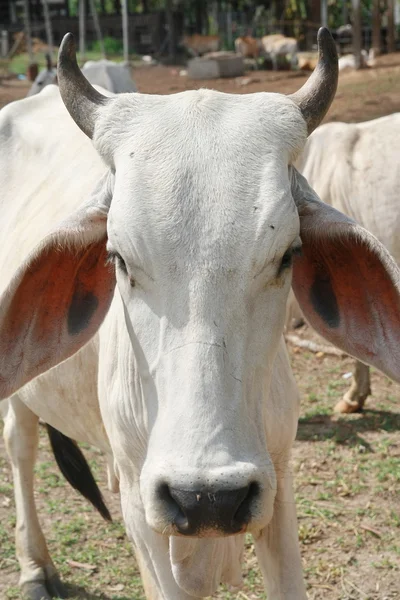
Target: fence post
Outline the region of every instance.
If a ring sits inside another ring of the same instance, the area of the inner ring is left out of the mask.
[[[85,37],[86,29],[86,15],[85,0],[79,0],[79,45],[80,59],[82,63],[85,59],[86,45]]]
[[[229,8],[226,15],[227,31],[227,41],[229,49],[230,50],[231,50],[233,45],[232,24],[232,13],[230,8]]]
[[[48,0],[42,0],[43,9],[44,15],[45,25],[47,41],[51,63],[53,62],[53,38],[51,22],[49,13]]]
[[[94,0],[89,0],[90,8],[91,11],[97,38],[98,41],[100,46],[100,50],[102,55],[102,58],[105,59],[106,58],[104,44],[99,20],[96,7]]]
[[[327,0],[321,0],[321,24],[323,27],[327,27],[328,25],[328,7]]]
[[[360,0],[352,0],[353,18],[353,51],[355,59],[355,68],[358,69],[362,68],[361,61],[361,47],[362,43],[361,34],[361,21],[362,23],[361,14],[361,9]]]
[[[8,32],[6,30],[2,30],[1,33],[1,54],[2,58],[7,58],[9,50]]]
[[[128,13],[127,0],[122,0],[122,20],[123,42],[123,51],[124,61],[127,62],[129,61],[129,30]]]

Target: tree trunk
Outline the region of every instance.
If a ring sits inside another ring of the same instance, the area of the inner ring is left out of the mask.
[[[90,8],[93,20],[96,33],[96,36],[100,46],[100,50],[102,55],[102,58],[105,59],[106,58],[103,38],[102,34],[99,20],[94,0],[89,0]]]
[[[123,49],[124,61],[127,62],[129,61],[129,30],[128,9],[127,0],[122,0],[122,20],[123,42]]]
[[[196,0],[195,5],[195,28],[197,33],[202,34],[203,32],[203,5],[202,7],[203,1],[201,0]]]
[[[321,24],[323,27],[327,27],[328,25],[328,4],[327,0],[321,0]]]
[[[389,53],[395,52],[396,48],[395,37],[395,21],[394,17],[395,5],[395,0],[388,0],[387,3],[388,18],[387,22],[388,26],[387,35],[387,48]]]
[[[361,7],[360,0],[352,0],[353,18],[353,51],[355,58],[355,68],[358,69],[362,68],[361,57],[362,34],[361,27]]]
[[[380,4],[380,0],[372,0],[372,48],[374,51],[375,56],[379,55],[381,51],[381,25]]]
[[[80,60],[82,63],[85,59],[86,45],[85,35],[86,31],[86,0],[79,0],[79,44]]]
[[[174,21],[173,8],[173,4],[172,0],[166,0],[166,19],[168,31],[167,30],[168,36],[168,50],[169,59],[172,63],[175,58],[175,40]]]
[[[32,45],[31,24],[30,15],[30,0],[24,0],[24,11],[25,29],[25,33],[27,49],[28,54],[30,63],[33,63],[34,58],[33,54]]]
[[[148,13],[149,11],[148,0],[142,0],[142,12],[144,13]]]
[[[46,31],[47,43],[49,49],[50,63],[53,64],[53,47],[54,45],[53,40],[53,36],[51,22],[49,13],[48,0],[42,0],[45,24]]]

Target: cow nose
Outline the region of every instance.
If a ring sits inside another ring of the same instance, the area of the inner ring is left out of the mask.
[[[185,490],[167,486],[163,486],[163,500],[169,504],[169,511],[173,518],[174,525],[180,534],[189,536],[198,535],[203,531],[210,530],[219,531],[223,534],[228,535],[239,533],[251,519],[251,502],[258,494],[258,486],[255,482],[245,487],[231,490],[210,490],[204,489],[199,491]]]

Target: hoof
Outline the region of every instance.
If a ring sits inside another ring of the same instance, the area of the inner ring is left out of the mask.
[[[22,585],[22,596],[24,600],[52,600],[47,589],[45,581],[38,581],[34,582],[28,582]]]
[[[68,594],[66,588],[59,578],[58,573],[48,578],[47,583],[47,588],[52,598],[59,598],[63,599],[68,597]]]
[[[67,594],[65,586],[62,583],[58,575],[54,575],[47,580],[27,582],[22,585],[22,597],[26,600],[51,600],[54,598],[60,598],[62,599],[67,598]]]
[[[349,401],[345,399],[343,399],[337,403],[334,409],[336,413],[347,414],[355,413],[357,412],[361,412],[363,408],[363,404],[353,401]]]

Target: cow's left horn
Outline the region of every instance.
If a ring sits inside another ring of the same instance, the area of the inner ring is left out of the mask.
[[[64,37],[61,44],[59,52],[57,74],[61,97],[68,111],[75,122],[80,128],[89,138],[93,137],[96,115],[96,111],[100,106],[104,106],[110,99],[104,96],[94,89],[84,76],[79,68],[76,58],[76,48],[73,33],[67,33]]]
[[[338,81],[338,57],[335,43],[328,29],[324,27],[320,27],[317,38],[319,56],[317,66],[307,81],[300,90],[288,96],[299,106],[307,124],[309,135],[319,125],[327,112],[334,98],[336,92]]]

